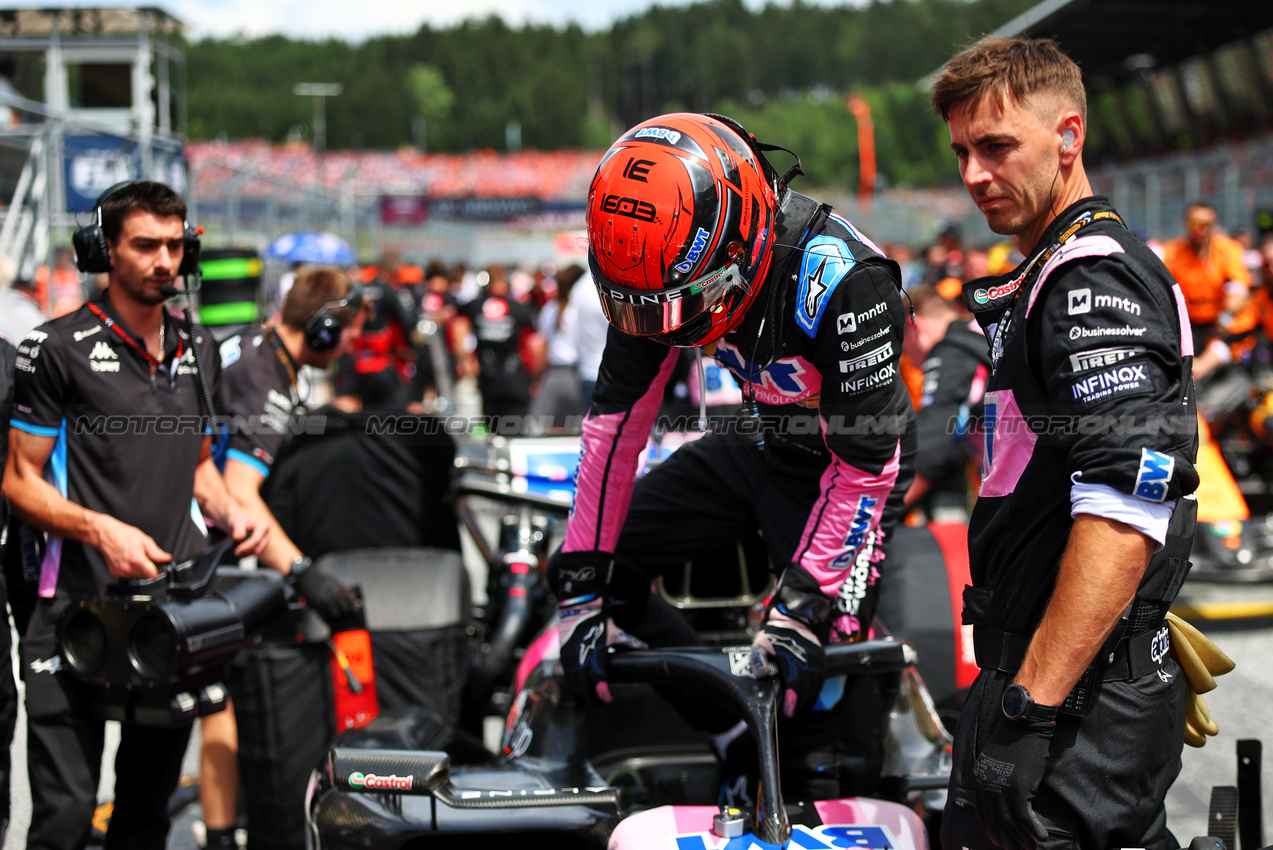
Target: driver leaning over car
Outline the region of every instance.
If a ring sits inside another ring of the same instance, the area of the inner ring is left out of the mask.
[[[191,557],[207,545],[204,516],[239,541],[236,554],[259,553],[268,538],[269,523],[237,506],[213,464],[190,338],[162,306],[182,269],[187,244],[198,241],[185,223],[186,203],[165,185],[141,180],[110,189],[99,201],[98,266],[109,266],[109,287],[96,300],[31,332],[18,348],[8,464],[2,485],[17,517],[49,536],[39,568],[39,596],[22,649],[28,719],[28,763],[32,800],[29,848],[78,848],[87,842],[95,809],[104,737],[104,722],[93,710],[99,691],[71,677],[58,654],[56,628],[60,615],[73,600],[101,598],[116,580],[156,577],[161,566]],[[125,723],[115,762],[116,799],[104,847],[164,848],[169,825],[167,802],[176,786],[191,727],[160,729]],[[194,328],[213,393],[220,373],[206,329]],[[78,257],[82,269],[97,270],[90,258]]]
[[[824,205],[790,190],[770,166],[753,136],[721,115],[676,114],[657,117],[628,130],[606,153],[591,185],[587,210],[590,269],[611,327],[584,433],[574,503],[563,546],[550,571],[559,602],[561,658],[566,681],[578,692],[609,702],[605,649],[618,628],[652,645],[687,645],[701,642],[686,622],[649,590],[654,577],[759,527],[781,577],[754,643],[778,669],[784,685],[780,704],[786,717],[815,705],[822,687],[825,643],[863,638],[873,616],[885,535],[899,514],[911,471],[913,411],[897,371],[904,333],[898,269],[851,225]],[[681,449],[638,482],[637,465],[681,347],[698,347],[731,371],[744,389],[743,413]]]

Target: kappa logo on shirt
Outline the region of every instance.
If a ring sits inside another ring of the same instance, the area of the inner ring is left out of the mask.
[[[117,360],[118,356],[108,343],[103,340],[98,340],[89,355],[90,359],[113,359]]]
[[[89,355],[90,368],[95,372],[119,372],[120,364],[118,356],[111,346],[103,340],[98,339]]]

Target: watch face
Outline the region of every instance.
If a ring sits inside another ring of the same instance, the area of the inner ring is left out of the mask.
[[[1006,716],[1015,719],[1019,718],[1024,714],[1026,706],[1026,699],[1024,689],[1018,686],[1011,686],[1005,691],[1002,701],[1002,708]]]

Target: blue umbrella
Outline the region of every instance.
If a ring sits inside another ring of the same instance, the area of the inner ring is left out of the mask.
[[[299,231],[278,236],[267,248],[264,255],[267,259],[281,260],[290,263],[298,263],[345,266],[354,264],[356,260],[355,254],[348,244],[334,234],[316,231]]]

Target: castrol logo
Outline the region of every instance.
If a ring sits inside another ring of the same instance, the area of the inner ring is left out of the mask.
[[[384,776],[356,771],[350,774],[348,781],[349,785],[370,790],[411,790],[413,783],[413,775],[402,776],[392,775]]]
[[[974,299],[980,305],[1012,293],[1022,284],[1022,276],[1018,278],[1000,286],[991,287],[987,289],[977,289],[974,293]]]

